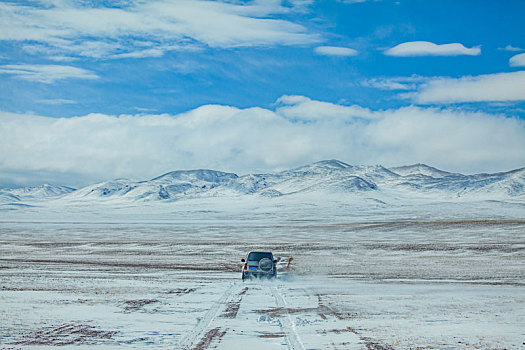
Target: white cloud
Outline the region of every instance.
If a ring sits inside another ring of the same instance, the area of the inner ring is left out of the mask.
[[[20,79],[36,82],[47,83],[53,83],[58,80],[71,79],[98,79],[97,75],[90,71],[76,67],[59,65],[29,65],[19,64],[17,65],[0,65],[0,74],[6,74],[13,75]]]
[[[510,66],[513,67],[525,67],[525,53],[523,53],[514,56],[510,58],[509,63]]]
[[[368,87],[376,88],[382,90],[388,90],[392,91],[397,90],[402,90],[406,91],[415,90],[419,84],[423,82],[428,80],[429,78],[424,77],[416,75],[413,75],[409,77],[387,77],[373,78],[366,80],[361,83],[363,86]]]
[[[413,99],[414,102],[421,104],[444,103],[479,102],[521,101],[525,100],[525,71],[519,71],[515,72],[490,74],[475,76],[469,76],[458,78],[433,78],[420,86],[416,92],[403,95],[405,97]]]
[[[165,51],[161,48],[155,48],[153,49],[149,49],[137,51],[129,52],[121,54],[116,54],[109,56],[112,58],[134,58],[155,57],[162,57]]]
[[[339,56],[354,56],[358,55],[358,51],[357,50],[345,47],[325,46],[319,46],[314,49],[315,53],[320,55]]]
[[[49,105],[58,105],[71,104],[75,104],[78,102],[73,100],[67,99],[40,99],[42,100],[37,100],[36,102]]]
[[[371,78],[361,82],[362,86],[375,88],[383,90],[398,91],[405,91],[396,96],[405,99],[409,99],[418,104],[439,104],[473,102],[479,102],[506,103],[514,101],[521,101],[525,100],[525,71],[517,71],[519,72],[499,73],[475,76],[466,76],[458,78],[444,77],[426,77],[415,75],[404,77],[383,77]]]
[[[193,45],[204,45],[223,48],[243,46],[292,45],[313,43],[319,41],[319,36],[307,32],[306,28],[289,20],[272,18],[278,15],[285,15],[294,9],[281,6],[280,1],[254,1],[247,4],[225,1],[186,0],[170,1],[166,0],[140,1],[136,0],[125,3],[123,7],[108,8],[94,5],[90,2],[67,1],[46,1],[44,6],[32,6],[9,3],[0,3],[0,40],[24,41],[29,43],[23,45],[26,51],[35,54],[45,52],[52,56],[82,56],[99,58],[120,57],[124,55],[131,57],[159,56],[165,51],[181,49]]]
[[[364,85],[380,89],[381,90],[413,90],[415,85],[411,84],[405,84],[400,82],[396,82],[391,80],[381,80],[369,79]]]
[[[507,46],[503,48],[499,48],[499,50],[501,50],[513,52],[523,51],[523,49],[519,47],[515,47],[511,45],[507,45]]]
[[[348,106],[313,100],[304,96],[290,95],[285,95],[277,100],[276,105],[278,114],[290,120],[304,122],[311,122],[316,121],[320,122],[339,121],[351,121],[357,118],[370,119],[376,117],[369,109],[354,105]]]
[[[28,181],[38,181],[41,173],[52,174],[67,184],[76,185],[119,177],[146,179],[175,169],[209,168],[240,173],[281,169],[325,159],[335,158],[355,164],[381,164],[389,166],[422,162],[449,170],[467,172],[496,171],[521,167],[525,164],[525,121],[496,115],[429,108],[409,107],[393,110],[373,111],[357,106],[345,106],[313,100],[302,96],[282,96],[275,110],[256,108],[241,109],[227,106],[207,105],[179,115],[130,115],[114,116],[95,114],[72,118],[58,118],[0,113],[0,174],[11,174],[14,183],[16,175]]]
[[[459,43],[455,43],[438,45],[432,42],[420,41],[416,41],[412,42],[408,42],[400,44],[385,51],[384,54],[389,56],[404,57],[427,56],[447,56],[470,55],[475,56],[480,55],[481,51],[479,47],[468,48]]]

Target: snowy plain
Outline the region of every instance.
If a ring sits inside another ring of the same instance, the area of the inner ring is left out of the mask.
[[[424,167],[401,168],[393,175],[376,167],[355,169],[348,175],[346,165],[329,162],[274,177],[253,176],[237,178],[230,175],[216,187],[206,189],[215,195],[203,197],[196,189],[208,186],[210,181],[180,184],[181,174],[170,174],[176,185],[162,177],[156,190],[144,197],[145,189],[154,187],[151,182],[135,184],[141,194],[130,199],[129,182],[120,181],[116,191],[107,184],[74,191],[52,188],[50,197],[23,197],[27,190],[7,191],[0,213],[0,349],[33,349],[59,345],[64,348],[234,349],[245,347],[276,349],[521,349],[525,343],[525,207],[522,171],[466,179],[456,174],[434,172]],[[240,281],[241,260],[249,250],[271,250],[279,259],[277,280]],[[161,188],[172,197],[151,199]],[[174,195],[191,194],[188,198],[173,201]],[[442,178],[454,177],[451,186]]]

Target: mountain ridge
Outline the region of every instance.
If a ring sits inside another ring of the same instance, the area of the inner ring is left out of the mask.
[[[420,163],[411,165],[388,168],[378,165],[351,165],[334,159],[317,162],[288,170],[272,173],[239,175],[210,169],[178,170],[166,173],[148,180],[139,181],[124,179],[109,180],[75,189],[64,186],[45,185],[12,189],[0,189],[0,203],[34,202],[52,200],[105,202],[114,200],[131,202],[142,201],[177,201],[185,199],[213,197],[234,197],[252,195],[270,198],[308,193],[322,193],[339,194],[343,196],[374,196],[381,201],[383,197],[402,198],[425,198],[448,199],[467,198],[496,199],[520,199],[525,197],[525,168],[491,174],[466,175],[448,172]]]

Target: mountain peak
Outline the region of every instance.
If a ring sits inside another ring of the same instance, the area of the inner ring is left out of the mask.
[[[214,170],[204,169],[198,169],[196,170],[180,170],[169,172],[157,177],[152,179],[151,181],[174,180],[185,181],[198,180],[208,182],[224,182],[238,177],[239,176],[233,173],[228,173]]]
[[[452,173],[440,170],[436,168],[420,163],[410,165],[390,168],[389,170],[393,172],[402,176],[418,175],[422,175],[436,178],[440,178],[452,175],[454,174]]]
[[[331,160],[324,160],[313,163],[312,165],[326,167],[337,169],[342,169],[351,167],[350,165],[338,160],[334,159],[329,159]]]
[[[280,173],[283,174],[308,173],[316,174],[321,173],[329,173],[334,171],[338,171],[348,169],[353,167],[350,165],[335,159],[326,160],[320,161],[289,170],[286,170]]]
[[[55,197],[67,194],[76,190],[72,188],[65,186],[58,186],[47,184],[43,184],[36,186],[26,187],[11,189],[3,189],[2,192],[7,193],[22,198],[27,198],[36,199],[40,198],[42,199],[50,197]]]

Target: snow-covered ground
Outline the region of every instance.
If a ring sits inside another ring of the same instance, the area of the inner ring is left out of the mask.
[[[172,172],[148,181],[113,180],[75,190],[67,187],[47,186],[0,190],[0,349],[27,349],[60,345],[77,349],[81,346],[108,348],[238,349],[244,347],[267,349],[519,349],[525,345],[525,170],[468,176],[445,172],[423,165],[394,168],[352,166],[336,161],[326,161],[275,174],[238,175],[206,170]],[[271,250],[279,259],[277,280],[240,281],[241,259],[249,250]]]
[[[80,345],[103,348],[237,349],[246,346],[264,349],[408,349],[422,348],[459,349],[516,349],[523,348],[525,316],[525,224],[522,205],[496,202],[450,203],[390,207],[353,204],[331,200],[316,205],[305,200],[295,205],[276,199],[256,201],[240,200],[230,202],[201,200],[164,204],[112,207],[85,205],[66,207],[52,205],[3,211],[0,216],[0,348],[28,349],[60,344],[75,349]],[[251,249],[272,250],[279,259],[277,280],[241,282],[240,278],[241,258]]]

